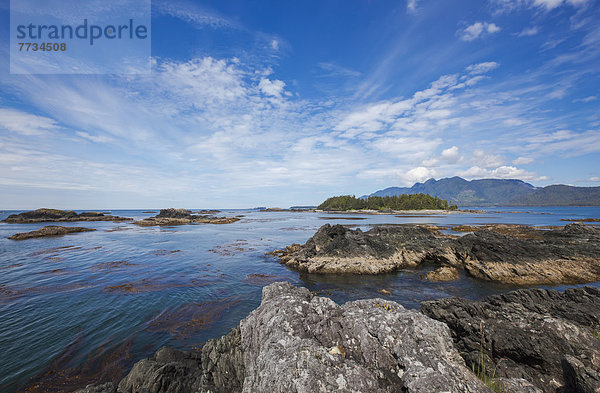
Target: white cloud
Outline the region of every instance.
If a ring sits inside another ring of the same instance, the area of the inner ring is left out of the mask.
[[[533,27],[526,28],[521,31],[518,35],[519,37],[528,36],[532,36],[538,34],[539,30],[537,26],[533,26]]]
[[[551,10],[558,7],[563,4],[568,4],[574,6],[581,6],[589,3],[589,0],[534,0],[533,4],[544,8],[547,10]]]
[[[273,39],[270,44],[272,49],[274,50],[278,50],[279,48],[279,41],[275,39]]]
[[[181,19],[199,28],[210,27],[214,28],[227,27],[236,27],[235,23],[213,11],[210,11],[201,7],[197,4],[185,2],[186,1],[153,0],[152,4],[153,10],[161,14],[167,15]]]
[[[526,165],[531,163],[535,160],[533,158],[527,157],[519,157],[511,162],[515,165]]]
[[[27,136],[37,136],[46,134],[57,129],[58,128],[55,120],[46,117],[34,115],[13,109],[4,108],[0,108],[0,128],[3,128],[12,132]]]
[[[512,166],[501,166],[494,169],[487,169],[476,166],[474,166],[464,171],[459,172],[459,176],[469,179],[480,178],[516,179],[528,181],[535,180],[545,180],[535,174]]]
[[[450,163],[455,163],[459,158],[459,149],[457,146],[453,146],[450,148],[446,149],[442,151],[441,155],[442,159],[443,159]]]
[[[494,62],[483,62],[481,63],[469,65],[466,69],[470,74],[476,75],[486,73],[498,67],[500,63]]]
[[[410,183],[421,182],[429,179],[436,176],[436,171],[429,168],[423,167],[416,167],[411,169],[401,176],[402,179]]]
[[[493,0],[497,13],[503,13],[512,12],[521,8],[537,8],[546,11],[550,11],[562,5],[570,5],[574,7],[579,7],[584,6],[594,0]]]
[[[579,102],[583,102],[585,103],[597,100],[599,98],[596,96],[587,96],[589,97],[581,98],[573,100],[574,103]]]
[[[258,87],[260,91],[269,96],[281,97],[284,91],[285,83],[280,80],[270,80],[266,78],[262,78],[259,83]]]
[[[506,119],[502,122],[507,126],[512,127],[520,126],[527,123],[524,120],[516,118],[511,118],[510,119]]]
[[[472,41],[482,36],[487,34],[491,34],[499,32],[502,29],[494,23],[482,22],[476,22],[457,32],[462,40],[467,41]]]
[[[577,133],[564,130],[555,132],[546,137],[539,135],[528,140],[530,143],[524,148],[546,154],[558,154],[564,157],[569,157],[580,156],[591,153],[596,153],[600,152],[600,129],[590,130],[585,132]]]
[[[594,176],[595,177],[590,177],[588,180],[588,181],[593,182],[600,182],[600,177]]]
[[[410,12],[415,12],[417,9],[417,0],[407,0],[407,11]]]
[[[77,135],[85,139],[87,139],[93,142],[100,143],[105,143],[115,141],[111,138],[106,136],[100,135],[92,135],[86,132],[81,131],[77,131],[76,134]]]
[[[470,162],[477,168],[482,168],[486,169],[496,167],[503,165],[504,161],[501,156],[488,153],[482,150],[475,150],[469,158]]]

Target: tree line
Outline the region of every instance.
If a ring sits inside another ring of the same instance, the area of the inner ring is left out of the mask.
[[[348,195],[331,197],[318,206],[318,209],[325,210],[383,210],[387,209],[394,210],[456,210],[457,206],[443,199],[426,194],[404,194],[396,196],[384,196],[386,197],[373,196],[365,198],[358,198]]]

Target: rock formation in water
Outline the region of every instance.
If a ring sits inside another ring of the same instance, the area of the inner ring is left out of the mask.
[[[97,230],[95,229],[80,227],[49,226],[48,226],[33,231],[22,233],[18,233],[9,237],[9,239],[16,240],[23,240],[33,238],[45,237],[58,236],[62,236],[67,234],[83,232],[93,231]]]
[[[546,393],[566,392],[589,393],[600,393],[600,288],[584,287],[559,292],[554,290],[526,289],[489,297],[481,301],[472,301],[461,298],[450,298],[422,303],[421,311],[425,314],[450,326],[456,346],[468,365],[474,369],[486,369],[488,374],[510,379],[524,378]]]
[[[239,218],[233,217],[217,217],[210,215],[195,215],[190,211],[186,209],[178,209],[171,208],[167,209],[162,209],[158,215],[138,221],[133,223],[140,226],[164,226],[183,225],[199,223],[218,224],[227,224],[239,221]]]
[[[2,222],[11,223],[29,223],[52,222],[66,222],[89,221],[112,221],[116,222],[127,221],[132,221],[132,218],[119,217],[97,212],[87,212],[77,213],[71,210],[63,210],[42,208],[36,210],[10,215]]]
[[[406,309],[394,302],[378,299],[353,301],[340,306],[329,299],[315,296],[304,288],[296,288],[288,283],[276,283],[263,288],[262,304],[227,335],[207,342],[201,350],[191,352],[162,348],[152,358],[139,361],[119,384],[90,385],[76,393],[177,393],[356,392],[367,393],[412,392],[492,392],[471,370],[477,371],[507,393],[598,393],[600,386],[600,288],[584,287],[564,291],[527,289],[489,297],[481,301],[450,298],[422,303],[421,312]]]
[[[303,245],[294,244],[283,250],[277,250],[272,253],[279,256],[282,263],[299,270],[314,273],[334,273],[379,274],[417,266],[426,262],[442,266],[463,269],[470,276],[485,280],[507,283],[528,285],[537,284],[583,283],[600,281],[600,229],[580,224],[570,224],[555,230],[543,230],[521,226],[508,229],[504,226],[482,229],[458,238],[442,235],[439,231],[423,225],[408,225],[378,226],[366,232],[349,229],[343,226],[325,224]]]
[[[453,344],[448,327],[443,323],[434,320],[415,310],[408,310],[396,303],[380,299],[353,301],[340,306],[329,299],[312,295],[307,289],[294,287],[288,283],[276,283],[263,288],[262,304],[228,334],[219,339],[209,341],[199,352],[184,352],[166,348],[159,350],[153,358],[139,361],[115,389],[115,385],[90,386],[78,392],[111,393],[117,391],[123,393],[220,392],[224,393],[299,392],[360,392],[364,393],[407,392],[491,392],[466,366]]]

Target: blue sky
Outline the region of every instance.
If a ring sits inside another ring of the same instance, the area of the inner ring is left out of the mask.
[[[600,5],[598,0],[496,0],[458,1],[436,0],[274,1],[176,1],[156,0],[152,2],[152,71],[151,75],[9,75],[9,2],[0,0],[0,172],[1,209],[24,209],[42,207],[74,208],[239,207],[315,204],[332,195],[369,193],[388,186],[411,185],[416,181],[458,175],[467,178],[519,178],[538,186],[559,183],[587,186],[600,186]]]

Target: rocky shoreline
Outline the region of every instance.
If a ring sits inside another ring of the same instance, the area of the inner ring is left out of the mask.
[[[389,225],[377,226],[365,232],[358,229],[350,229],[343,226],[325,224],[303,245],[293,244],[282,250],[275,250],[271,254],[278,256],[281,262],[295,269],[311,273],[323,273],[380,274],[418,266],[427,263],[440,267],[463,270],[468,276],[483,280],[521,285],[586,283],[600,281],[600,229],[580,224],[569,224],[558,229],[543,230],[525,226],[468,227],[471,232],[461,237],[444,235],[434,227],[423,225]]]
[[[178,209],[171,208],[167,209],[161,209],[158,215],[134,222],[134,224],[142,227],[153,226],[164,226],[185,225],[202,223],[213,224],[227,224],[239,221],[240,219],[236,217],[217,217],[212,215],[215,211],[205,211],[210,214],[194,215],[191,211],[184,209]]]
[[[152,358],[139,361],[118,385],[110,383],[91,385],[76,392],[85,393],[258,392],[404,392],[408,393],[453,392],[493,392],[485,383],[515,393],[545,393],[568,392],[597,393],[600,386],[600,339],[595,325],[600,317],[600,289],[587,287],[563,291],[528,289],[490,297],[478,302],[457,297],[422,303],[421,311],[405,309],[397,303],[380,299],[358,300],[340,306],[327,298],[315,296],[306,289],[295,287],[288,283],[275,283],[263,288],[262,303],[227,335],[207,342],[200,350],[186,352],[163,347]]]
[[[31,223],[54,222],[67,222],[90,221],[111,221],[115,222],[132,221],[134,220],[131,218],[121,217],[99,212],[87,212],[77,213],[71,210],[63,210],[42,208],[36,210],[10,215],[2,222],[11,223]]]

